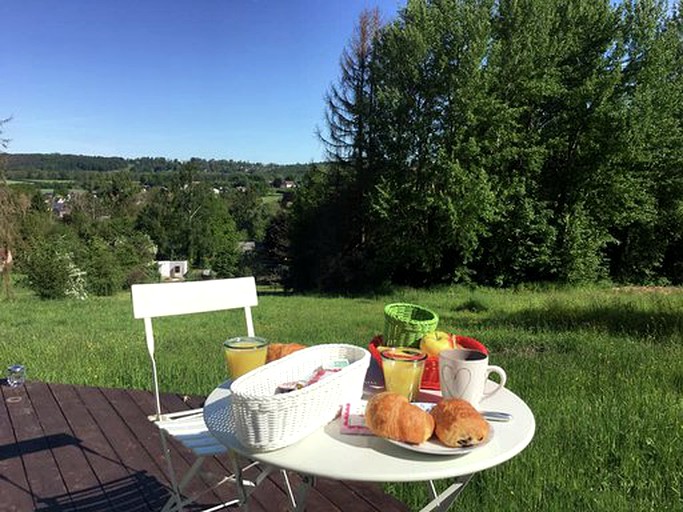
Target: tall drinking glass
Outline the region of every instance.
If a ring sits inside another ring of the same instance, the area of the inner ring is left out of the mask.
[[[235,337],[224,342],[224,355],[228,372],[233,380],[250,371],[265,364],[267,353],[267,340],[257,337]]]

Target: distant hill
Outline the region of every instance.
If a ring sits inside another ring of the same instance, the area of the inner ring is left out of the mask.
[[[50,178],[66,178],[85,172],[112,172],[128,170],[134,173],[153,173],[177,170],[187,162],[156,157],[146,157],[130,159],[119,157],[110,157],[62,154],[14,154],[6,153],[4,157],[4,168],[9,178],[35,178],[38,173]],[[297,164],[283,165],[271,163],[266,164],[231,160],[209,160],[194,158],[189,161],[196,164],[198,169],[214,174],[245,174],[261,175],[265,178],[288,177],[296,179],[306,173],[312,164]]]

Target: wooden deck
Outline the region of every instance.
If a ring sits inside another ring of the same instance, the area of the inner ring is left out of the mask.
[[[170,493],[157,429],[146,417],[154,411],[153,396],[150,392],[53,384],[30,381],[18,388],[0,387],[0,511],[88,511],[118,511],[135,512],[159,510]],[[378,485],[355,482],[342,482],[320,479],[309,497],[307,511],[395,512],[408,510],[404,505],[384,493]],[[276,471],[250,498],[249,510],[265,512],[290,510],[281,475]],[[204,465],[203,471],[191,491],[201,490],[228,472],[227,461],[214,458]],[[218,504],[233,498],[235,493],[229,484],[203,495],[202,503],[204,507]],[[164,395],[163,400],[169,410],[201,406],[202,398]],[[194,459],[191,454],[176,446],[176,469],[186,470]],[[295,483],[298,475],[290,475]]]

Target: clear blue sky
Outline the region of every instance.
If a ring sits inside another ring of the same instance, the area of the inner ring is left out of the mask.
[[[12,120],[3,126],[3,137],[11,138],[8,153],[57,153],[132,157],[157,156],[185,160],[193,157],[283,163],[305,163],[322,159],[323,150],[315,135],[316,126],[323,126],[324,94],[338,76],[340,54],[351,36],[361,10],[378,6],[384,21],[391,21],[406,1],[399,0],[1,0],[0,11],[0,119],[12,116]]]

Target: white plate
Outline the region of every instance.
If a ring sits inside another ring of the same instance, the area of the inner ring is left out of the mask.
[[[476,445],[465,447],[448,447],[442,443],[434,436],[425,442],[418,445],[393,440],[384,438],[385,440],[397,446],[416,452],[437,455],[460,455],[465,454],[482,447],[489,443],[495,433],[493,427],[489,421],[489,433],[487,439],[483,442]],[[417,402],[413,404],[428,412],[436,405],[435,403]]]
[[[436,455],[460,455],[468,453],[484,446],[493,438],[493,429],[489,422],[490,428],[488,438],[483,442],[479,444],[467,447],[449,447],[443,444],[437,439],[434,437],[425,442],[418,445],[406,443],[389,439],[384,439],[393,444],[412,451],[422,453]]]

